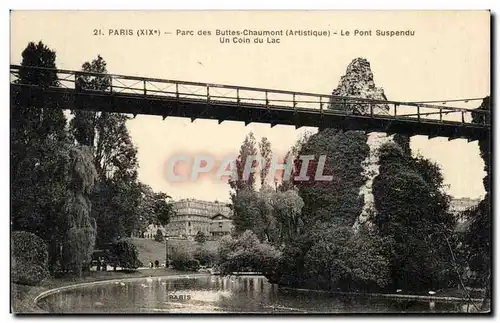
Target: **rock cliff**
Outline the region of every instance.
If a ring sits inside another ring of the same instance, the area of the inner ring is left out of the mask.
[[[342,76],[338,86],[332,93],[333,96],[339,96],[359,98],[366,98],[380,100],[387,100],[383,88],[376,87],[369,62],[363,58],[356,58],[347,67],[346,74]],[[357,220],[354,225],[355,230],[363,224],[370,225],[369,217],[377,215],[374,204],[374,197],[372,188],[374,179],[379,173],[379,164],[378,151],[380,147],[386,143],[394,141],[394,136],[389,136],[385,133],[372,132],[368,134],[367,143],[370,149],[370,153],[362,163],[363,169],[363,174],[366,179],[365,183],[360,187],[359,193],[363,198],[364,201],[362,210]],[[332,99],[328,109],[342,109],[361,114],[370,113],[370,105],[362,102],[354,103],[346,103],[344,100]],[[385,104],[379,104],[374,106],[374,113],[377,114],[385,113],[389,110],[389,106]]]

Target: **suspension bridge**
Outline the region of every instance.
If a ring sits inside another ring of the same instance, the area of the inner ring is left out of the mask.
[[[101,74],[78,71],[10,65],[11,103],[29,98],[42,102],[44,108],[114,112],[135,115],[157,115],[163,118],[174,117],[217,120],[219,124],[225,121],[240,121],[247,125],[251,123],[266,123],[273,127],[277,125],[286,125],[300,127],[334,128],[346,130],[361,130],[369,132],[385,132],[389,134],[424,135],[430,138],[439,137],[446,137],[450,140],[460,138],[472,141],[488,138],[491,134],[490,111],[469,109],[418,102],[405,102],[330,95],[230,85],[193,82],[111,74]],[[41,87],[37,81],[55,73],[59,79],[57,86]],[[93,84],[93,89],[85,87],[81,84]],[[95,84],[106,84],[100,88]],[[28,78],[31,82],[22,82]]]

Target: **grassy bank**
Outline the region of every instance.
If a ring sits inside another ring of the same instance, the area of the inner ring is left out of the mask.
[[[144,266],[148,266],[149,262],[152,261],[159,260],[160,263],[164,263],[166,255],[165,242],[158,242],[154,240],[146,239],[141,239],[135,238],[130,241],[137,247],[139,254],[139,259],[143,264]],[[170,239],[168,242],[169,252],[173,252],[177,248],[185,250],[192,255],[200,245],[196,241],[184,240]],[[211,251],[216,251],[219,245],[219,241],[207,241],[201,245]]]
[[[45,280],[36,286],[30,286],[11,283],[11,313],[43,313],[43,311],[35,306],[34,301],[35,297],[45,291],[56,288],[81,283],[103,281],[112,279],[129,278],[151,277],[175,275],[185,274],[187,273],[171,269],[158,268],[160,269],[148,269],[138,270],[134,272],[125,272],[119,271],[115,272],[111,271],[105,272],[91,272],[82,277],[50,278]]]

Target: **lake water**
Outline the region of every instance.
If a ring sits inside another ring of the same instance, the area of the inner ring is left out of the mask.
[[[126,280],[104,284],[77,288],[56,293],[40,300],[38,304],[42,309],[54,313],[247,313],[289,313],[293,314],[308,313],[374,313],[459,312],[465,309],[462,304],[436,303],[431,306],[428,301],[405,301],[374,298],[364,298],[344,296],[332,296],[316,293],[282,291],[277,286],[268,283],[266,278],[258,276],[233,276],[225,277],[208,275],[178,278],[174,277],[156,277],[130,281]]]

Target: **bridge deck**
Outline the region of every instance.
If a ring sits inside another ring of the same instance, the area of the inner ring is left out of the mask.
[[[358,130],[397,133],[408,135],[425,135],[431,137],[465,138],[471,141],[481,139],[490,136],[490,124],[486,123],[489,111],[482,111],[433,105],[429,104],[331,96],[319,94],[202,83],[177,81],[118,75],[104,75],[74,71],[55,70],[60,80],[60,87],[43,88],[28,84],[20,84],[18,77],[22,69],[32,72],[39,72],[40,68],[25,68],[11,65],[11,99],[32,96],[42,101],[48,107],[73,110],[78,109],[135,114],[157,115],[165,118],[171,116],[195,119],[209,119],[216,120],[220,123],[224,121],[239,121],[249,123],[266,123],[272,126],[279,124],[299,127],[338,128],[346,130]],[[101,91],[83,89],[75,90],[76,79],[83,76],[88,77],[108,77],[111,85],[107,90]],[[472,112],[483,115],[484,122],[480,124],[472,122]]]

